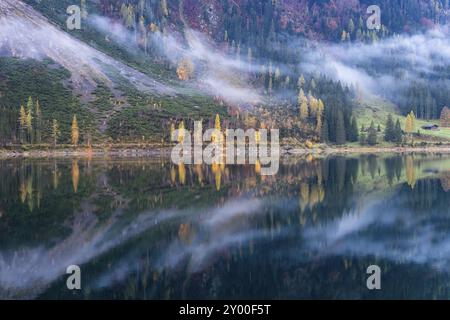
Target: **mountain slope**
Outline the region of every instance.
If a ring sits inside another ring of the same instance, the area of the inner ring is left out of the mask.
[[[17,110],[20,104],[25,104],[29,96],[40,100],[43,111],[44,121],[48,129],[53,118],[58,120],[63,129],[62,141],[68,141],[70,121],[75,113],[81,118],[82,134],[103,140],[108,136],[113,138],[134,139],[143,137],[155,141],[160,141],[162,135],[166,133],[167,123],[171,117],[177,118],[190,113],[203,113],[204,117],[223,110],[219,107],[214,108],[214,102],[195,89],[174,83],[166,84],[152,77],[151,72],[143,73],[79,40],[61,29],[29,6],[19,1],[11,0],[1,0],[0,5],[0,50],[1,62],[5,67],[0,69],[1,84],[0,89],[0,106]],[[197,105],[203,106],[202,110],[191,108]],[[47,129],[44,136],[49,137],[51,132]],[[12,60],[6,56],[13,56],[20,59]],[[122,128],[122,122],[128,119],[127,123]],[[33,84],[41,84],[33,90]],[[35,70],[30,75],[27,70]],[[31,84],[24,88],[25,83]]]

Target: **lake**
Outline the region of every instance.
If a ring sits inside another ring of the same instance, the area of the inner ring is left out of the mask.
[[[312,156],[282,159],[278,175],[261,177],[259,166],[176,166],[166,158],[128,159],[0,159],[0,298],[19,299],[336,299],[415,299],[450,298],[450,155],[407,155],[382,154],[375,155],[333,156],[320,159]],[[77,264],[81,269],[81,290],[68,290],[66,268]],[[366,283],[368,266],[379,266],[381,273],[381,290],[368,290]]]

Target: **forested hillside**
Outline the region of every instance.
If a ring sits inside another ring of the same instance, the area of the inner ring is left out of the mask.
[[[76,144],[115,142],[148,142],[167,143],[172,130],[180,126],[192,129],[194,121],[202,119],[205,126],[213,126],[219,115],[222,127],[280,128],[283,138],[312,143],[323,142],[341,144],[352,142],[375,144],[383,138],[383,132],[388,125],[387,118],[371,123],[360,117],[374,95],[395,104],[393,123],[399,122],[396,136],[415,132],[419,129],[416,121],[407,129],[404,116],[411,115],[410,119],[437,120],[450,102],[449,90],[450,67],[447,61],[449,5],[448,0],[369,1],[363,0],[257,0],[120,0],[80,1],[82,17],[81,30],[66,30],[67,7],[73,4],[70,0],[22,1],[30,6],[23,6],[20,1],[4,0],[0,13],[0,21],[4,26],[0,46],[0,108],[5,116],[0,119],[0,143],[5,144],[49,144],[74,143],[73,130],[80,131]],[[370,29],[366,26],[368,5],[380,5],[382,26],[378,29]],[[6,33],[14,22],[22,35]],[[27,39],[26,24],[34,25]],[[46,34],[51,35],[51,41],[46,41]]]

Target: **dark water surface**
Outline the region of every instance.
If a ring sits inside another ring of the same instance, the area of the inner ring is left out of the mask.
[[[0,298],[151,299],[232,299],[417,298],[450,298],[450,157],[443,155],[362,155],[347,157],[288,159],[282,162],[278,176],[261,177],[256,166],[176,166],[166,159],[136,159],[0,160]],[[82,290],[72,292],[66,288],[66,268],[74,263],[82,269]],[[367,268],[377,264],[382,270],[382,290],[372,292],[366,288]]]

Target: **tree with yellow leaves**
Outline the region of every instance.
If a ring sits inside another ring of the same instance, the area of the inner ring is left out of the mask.
[[[74,159],[73,161],[72,159],[72,181],[74,193],[77,193],[79,180],[79,171],[78,160]]]
[[[33,101],[31,95],[28,99],[27,105],[26,116],[26,122],[27,134],[29,143],[33,143],[34,139],[33,126]]]
[[[317,99],[313,96],[311,95],[310,94],[309,99],[310,114],[312,117],[316,117],[319,107],[319,103]]]
[[[178,65],[177,70],[177,74],[179,79],[183,81],[187,81],[188,80],[193,76],[194,70],[194,66],[190,59],[186,58],[183,58]]]
[[[185,134],[185,128],[184,121],[182,120],[179,125],[178,140],[179,143],[183,143],[184,142]]]
[[[321,131],[323,124],[324,108],[325,108],[323,103],[321,99],[319,99],[317,103],[316,122],[316,131],[319,135]]]
[[[300,110],[300,119],[302,119],[303,120],[308,118],[309,113],[308,106],[308,102],[306,97],[304,94],[303,89],[300,89],[298,97],[298,102]]]
[[[73,145],[77,146],[79,141],[79,131],[77,119],[76,115],[73,116],[73,117],[71,129],[71,141]]]
[[[27,121],[27,114],[23,105],[20,106],[19,117],[19,138],[21,143],[25,143],[26,141]]]
[[[223,131],[221,129],[221,124],[220,115],[218,114],[216,114],[215,119],[214,129],[218,130],[219,132]],[[212,135],[211,140],[213,142],[221,142],[217,140],[221,137],[219,136],[221,135],[217,136],[216,133],[215,131]]]
[[[215,126],[214,128],[220,131],[221,131],[221,124],[220,115],[218,114],[216,114],[215,119]]]
[[[416,123],[416,119],[415,115],[413,111],[412,111],[407,115],[406,119],[405,128],[405,132],[409,133],[413,133],[415,131]]]

